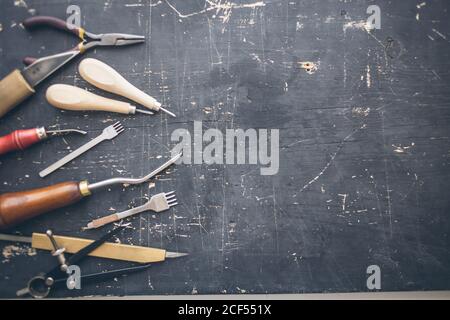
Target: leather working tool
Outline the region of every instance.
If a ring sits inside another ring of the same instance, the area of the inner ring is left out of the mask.
[[[28,97],[35,93],[35,87],[49,76],[80,54],[84,53],[86,50],[94,48],[98,46],[122,46],[135,44],[144,42],[146,37],[127,34],[114,33],[100,34],[94,34],[86,31],[82,28],[75,27],[60,19],[53,17],[41,16],[37,16],[28,19],[23,22],[23,26],[29,30],[43,26],[55,28],[78,36],[83,41],[70,51],[38,59],[30,58],[25,58],[24,63],[28,65],[25,69],[21,71],[17,69],[0,81],[0,118]]]
[[[66,182],[42,188],[20,192],[7,193],[0,195],[0,229],[8,228],[44,213],[73,204],[97,191],[116,184],[131,185],[138,185],[146,182],[172,165],[183,155],[180,153],[144,177],[138,179],[128,178],[114,178],[91,184],[87,181],[75,182]]]
[[[79,66],[79,72],[83,79],[95,86],[105,91],[125,97],[153,111],[162,111],[171,116],[176,118],[175,114],[162,107],[160,102],[155,99],[133,85],[129,82],[115,70],[108,65],[98,60],[89,58],[82,61]]]
[[[99,228],[106,225],[132,216],[146,211],[152,211],[158,213],[165,211],[178,204],[174,190],[167,193],[161,193],[151,197],[151,199],[145,204],[141,206],[133,208],[123,212],[113,214],[94,220],[87,225],[84,229],[86,230]]]
[[[49,87],[46,93],[47,101],[53,106],[60,109],[71,111],[102,111],[119,113],[124,114],[135,114],[136,112],[151,115],[155,114],[150,111],[138,109],[134,106],[126,102],[105,98],[94,94],[86,90],[74,86],[62,84],[56,84]]]
[[[125,130],[119,121],[118,122],[104,129],[101,134],[87,143],[77,149],[77,150],[73,151],[66,156],[50,166],[39,173],[40,177],[45,177],[86,152],[105,140],[112,140]]]
[[[7,241],[27,243],[31,243],[33,248],[48,250],[52,250],[52,255],[58,259],[58,265],[54,267],[49,271],[45,273],[41,273],[31,279],[25,288],[17,291],[17,296],[21,297],[26,295],[30,295],[35,298],[44,298],[48,296],[52,288],[58,285],[75,285],[68,272],[69,266],[77,265],[88,256],[107,258],[132,262],[145,263],[143,265],[93,274],[82,274],[79,280],[83,283],[93,281],[97,282],[148,269],[151,263],[158,262],[163,262],[167,258],[178,258],[188,255],[184,253],[168,252],[166,250],[144,247],[126,245],[108,242],[106,242],[125,228],[120,226],[107,233],[98,240],[94,241],[90,240],[74,238],[54,236],[52,231],[48,230],[45,234],[33,234],[32,238],[10,235],[0,235],[0,240]],[[70,258],[66,258],[65,253],[74,253]]]
[[[51,137],[59,136],[67,134],[76,133],[86,135],[87,132],[80,130],[76,129],[54,130],[48,130],[43,127],[38,128],[21,130],[17,130],[7,135],[0,138],[0,155],[2,155],[14,151],[24,150],[39,142],[47,139]]]

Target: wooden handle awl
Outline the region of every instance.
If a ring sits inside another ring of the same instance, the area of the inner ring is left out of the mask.
[[[19,70],[15,70],[10,74],[0,81],[0,118],[4,116],[8,112],[24,100],[35,92],[33,88],[29,85]]]
[[[165,250],[153,248],[128,245],[106,242],[98,248],[90,253],[89,256],[127,261],[141,263],[146,263],[161,262],[165,260],[166,252]],[[65,248],[67,253],[76,253],[80,250],[93,242],[93,240],[60,236],[54,236],[55,239],[59,246]],[[32,236],[32,247],[37,249],[50,250],[54,250],[52,245],[47,235],[34,233]]]
[[[137,88],[130,83],[114,69],[101,61],[89,58],[82,61],[79,66],[79,71],[84,80],[101,89],[127,98],[144,106],[151,110],[158,111],[160,110],[161,105],[158,101],[141,90]]]
[[[105,111],[126,114],[134,113],[135,107],[126,102],[105,98],[91,93],[86,90],[73,86],[61,84],[56,84],[49,87],[46,93],[47,101],[53,106],[60,109],[75,111]]]
[[[43,188],[26,191],[22,192],[8,193],[0,195],[0,229],[6,229],[39,215],[56,209],[64,207],[77,202],[85,196],[89,195],[86,182],[66,182]]]

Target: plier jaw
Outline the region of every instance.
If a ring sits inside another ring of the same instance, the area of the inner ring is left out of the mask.
[[[85,39],[82,46],[84,50],[87,50],[97,46],[120,46],[131,45],[145,42],[145,37],[136,35],[117,33],[100,34],[98,35],[87,32],[85,32]]]

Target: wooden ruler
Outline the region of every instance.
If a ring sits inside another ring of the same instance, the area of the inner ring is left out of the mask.
[[[106,242],[98,248],[90,253],[89,256],[113,259],[132,262],[145,263],[161,262],[166,260],[166,250],[147,247],[135,246]],[[76,253],[80,250],[95,241],[92,240],[61,236],[54,236],[55,239],[59,246],[65,248],[67,253]],[[48,250],[52,251],[53,247],[47,235],[43,234],[33,233],[32,238],[32,247],[36,249]]]

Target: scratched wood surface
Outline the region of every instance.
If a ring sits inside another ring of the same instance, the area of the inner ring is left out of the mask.
[[[119,237],[121,242],[191,253],[188,258],[157,264],[144,273],[104,283],[84,286],[80,292],[56,291],[53,296],[181,294],[341,292],[366,291],[367,266],[379,265],[382,273],[382,290],[429,290],[450,289],[449,215],[450,165],[450,24],[447,1],[379,1],[382,19],[380,30],[367,31],[364,24],[371,1],[254,0],[240,1],[201,0],[107,1],[78,0],[85,28],[93,33],[120,32],[146,35],[145,45],[121,48],[102,48],[84,55],[107,62],[178,115],[175,120],[159,114],[154,117],[62,112],[47,105],[43,95],[49,84],[60,83],[76,85],[100,93],[82,80],[77,72],[77,62],[70,64],[41,86],[36,95],[0,121],[0,133],[43,125],[87,130],[91,139],[112,121],[121,120],[128,132],[99,146],[44,180],[38,177],[39,171],[85,142],[87,138],[75,136],[53,139],[31,149],[0,158],[0,192],[23,190],[68,180],[88,179],[93,182],[116,176],[140,176],[150,171],[169,157],[172,146],[170,134],[179,127],[193,131],[193,121],[203,121],[204,128],[257,128],[280,129],[280,170],[276,176],[261,176],[257,165],[178,165],[159,177],[151,190],[148,184],[131,188],[113,187],[76,205],[45,215],[8,232],[26,234],[53,229],[57,234],[97,239],[104,231],[81,232],[88,220],[142,203],[146,196],[175,189],[181,205],[161,215],[146,213],[132,219],[132,228]],[[25,31],[19,23],[33,13],[63,17],[71,1],[1,0],[0,73],[2,77],[21,65],[22,56],[44,56],[71,48],[78,40],[53,30]],[[11,297],[36,273],[47,269],[56,262],[48,253],[28,251],[25,245],[2,243],[3,254],[0,258],[0,297]],[[114,269],[128,264],[90,258],[81,265],[83,273]],[[308,73],[300,66],[305,60],[315,63],[318,69]]]

